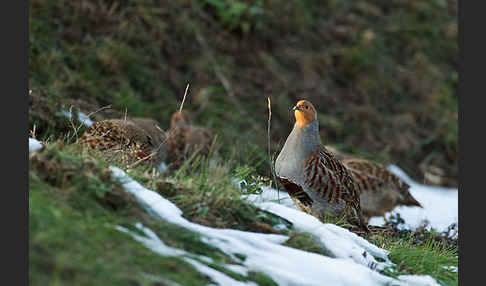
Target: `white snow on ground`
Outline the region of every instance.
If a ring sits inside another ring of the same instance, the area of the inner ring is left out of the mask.
[[[432,227],[437,231],[445,231],[449,225],[453,223],[458,223],[458,189],[433,186],[420,184],[412,180],[405,172],[395,165],[391,165],[387,168],[410,185],[410,192],[416,200],[422,204],[423,208],[403,206],[396,207],[393,211],[389,212],[385,215],[387,218],[392,214],[399,213],[401,217],[405,220],[405,228],[413,229],[423,224],[424,219],[429,222],[428,228]],[[386,222],[383,217],[372,217],[369,223],[372,225],[382,225]]]
[[[238,281],[210,267],[195,260],[191,259],[185,259],[185,260],[193,265],[197,269],[202,273],[207,275],[217,284],[209,284],[212,285],[237,285],[256,286],[258,285],[252,282],[246,282]]]
[[[29,138],[29,153],[30,153],[42,148],[43,147],[42,143],[37,140],[33,138]]]
[[[93,124],[93,121],[84,113],[80,111],[78,113],[78,118],[80,122],[89,127],[90,126]],[[61,113],[69,119],[73,118],[72,117],[72,115],[70,111],[68,111],[62,110]]]
[[[243,196],[249,201],[255,203],[268,202],[272,202],[279,203],[291,208],[297,209],[293,201],[290,197],[287,192],[283,192],[266,186],[261,186],[262,192],[261,194],[252,194]],[[240,186],[239,181],[237,186]]]
[[[262,272],[268,275],[280,285],[342,285],[439,285],[431,277],[425,278],[409,275],[402,276],[397,280],[383,275],[368,267],[370,261],[379,264],[370,254],[386,257],[386,251],[375,246],[342,228],[323,224],[311,216],[287,207],[273,203],[260,203],[261,207],[275,213],[280,214],[295,223],[299,229],[312,231],[337,259],[280,245],[287,240],[287,236],[272,234],[253,233],[230,229],[216,229],[192,223],[181,216],[182,212],[179,208],[156,192],[147,189],[132,179],[121,169],[111,166],[112,174],[121,181],[125,190],[134,195],[137,199],[151,214],[200,234],[203,240],[229,255],[234,259],[241,262],[248,270]],[[214,281],[222,285],[234,285],[222,281],[223,277],[218,277],[221,273],[213,269],[208,270],[206,266],[196,261],[194,265],[201,271],[212,271]],[[163,253],[175,253],[173,249],[169,250],[162,242],[152,237],[153,243],[162,243],[161,247],[156,247],[150,243],[146,244],[150,248]],[[367,257],[359,258],[357,254],[368,251]],[[236,254],[242,254],[247,258],[241,261]]]
[[[324,224],[316,218],[301,211],[293,209],[271,202],[265,202],[255,204],[262,209],[278,215],[292,222],[295,229],[301,232],[306,232],[312,234],[321,244],[324,248],[330,252],[333,257],[345,259],[349,259],[359,264],[364,265],[381,270],[385,267],[392,265],[387,256],[389,252],[370,243],[361,237],[345,229],[333,224]],[[379,257],[387,262],[377,262],[374,257]]]
[[[186,254],[186,251],[170,247],[164,244],[153,231],[148,228],[143,226],[141,223],[136,223],[135,227],[142,231],[146,236],[142,236],[137,234],[121,226],[116,226],[116,229],[129,234],[136,240],[140,242],[153,251],[161,255],[166,256],[180,256]]]
[[[401,281],[405,283],[405,285],[413,286],[426,285],[439,285],[431,276],[425,275],[399,275],[398,278]]]
[[[196,224],[184,219],[180,209],[157,193],[147,189],[132,179],[121,169],[111,166],[112,173],[123,182],[126,191],[133,194],[150,213],[167,221],[184,227],[192,231],[200,233],[204,241],[218,248],[236,260],[241,261],[235,254],[243,254],[246,258],[241,265],[224,265],[228,269],[245,276],[250,271],[264,272],[280,285],[322,285],[323,281],[329,285],[382,285],[386,284],[397,285],[438,285],[431,276],[404,275],[398,276],[398,280],[380,274],[370,268],[381,269],[390,264],[386,250],[379,248],[347,230],[331,224],[323,224],[312,216],[296,210],[291,200],[284,193],[280,193],[281,204],[270,202],[277,198],[277,191],[264,186],[261,197],[251,195],[247,197],[261,208],[278,215],[290,221],[298,231],[308,232],[316,237],[333,258],[279,245],[287,240],[287,236],[271,234],[262,234],[229,229],[216,229]],[[120,226],[116,229],[127,233],[153,251],[165,256],[179,256],[196,267],[202,273],[209,276],[212,280],[220,285],[255,285],[251,282],[245,283],[234,279],[193,259],[196,255],[166,245],[149,229],[137,223],[136,227],[146,235],[140,235]],[[41,142],[29,137],[29,153],[42,147]],[[197,256],[200,260],[211,262],[210,258],[203,256]],[[383,258],[387,262],[377,262],[373,256]]]
[[[159,238],[153,231],[139,223],[134,225],[146,235],[142,236],[131,231],[123,227],[117,225],[116,229],[129,234],[136,240],[140,242],[153,251],[164,256],[185,256],[183,259],[194,266],[200,272],[208,276],[219,285],[232,285],[257,286],[253,283],[247,283],[236,280],[197,261],[189,257],[195,256],[183,250],[167,246]],[[199,256],[198,257],[205,261],[212,262],[212,261],[209,257]]]

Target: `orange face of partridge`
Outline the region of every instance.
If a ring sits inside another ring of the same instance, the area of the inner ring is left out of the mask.
[[[317,119],[317,114],[313,104],[306,100],[301,100],[297,102],[296,106],[293,107],[294,113],[296,119],[296,123],[298,128],[302,128],[304,127],[311,122]]]

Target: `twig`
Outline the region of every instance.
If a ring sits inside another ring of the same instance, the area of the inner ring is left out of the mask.
[[[189,82],[186,87],[182,102],[181,101],[181,105],[179,109],[179,113],[181,113],[183,106],[184,103],[186,98],[187,93],[189,86]]]
[[[76,136],[76,142],[78,139],[78,135],[77,137],[80,128],[84,125],[83,124],[82,121],[77,128],[75,125],[73,119],[73,112],[72,114],[73,105],[71,105],[69,109],[69,120],[74,131],[74,134],[70,137],[69,138],[70,141],[72,137]],[[79,119],[79,114],[78,116],[78,121]]]
[[[105,109],[110,108],[111,108],[111,104],[100,108],[99,109],[88,114],[87,117],[90,118],[90,116],[91,116]]]
[[[280,202],[279,191],[277,184],[276,175],[275,176],[274,165],[273,160],[271,156],[271,142],[270,138],[271,120],[271,114],[272,116],[271,109],[271,102],[270,97],[271,96],[267,97],[267,105],[269,113],[268,119],[267,130],[267,137],[268,155],[271,171],[274,181],[275,187],[277,190],[277,198],[278,202]]]
[[[76,140],[78,140],[77,134],[78,134],[80,128],[84,125],[85,125],[82,121],[77,128],[75,126],[72,118],[73,114],[72,113],[73,105],[71,105],[69,111],[69,117],[71,125],[72,126],[74,130],[74,134],[70,137],[68,135],[68,138],[70,138],[74,136],[76,136]],[[97,110],[92,112],[87,115],[88,118],[96,113],[108,108],[111,108],[111,105],[107,105],[107,106],[102,107]],[[79,119],[79,111],[78,113],[78,121]]]
[[[123,143],[123,142],[126,137],[124,137],[128,134],[125,132],[121,132],[120,142],[120,146],[124,146]],[[125,108],[124,121],[125,125],[126,124],[127,118],[127,108]]]
[[[154,152],[138,160],[132,164],[127,166],[128,169],[132,168],[137,165],[141,162],[142,162],[154,156],[157,152]]]

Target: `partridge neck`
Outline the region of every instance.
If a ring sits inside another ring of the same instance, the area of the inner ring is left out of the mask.
[[[301,142],[300,147],[304,149],[302,150],[309,155],[315,152],[321,143],[319,131],[318,124],[317,120],[313,120],[313,121],[304,126],[305,127],[299,128],[298,126],[294,126],[294,129],[300,129],[298,130],[300,133],[298,137],[299,137]]]
[[[297,124],[295,124],[293,129],[287,139],[275,163],[275,169],[277,176],[289,179],[295,182],[299,182],[302,181],[302,174],[301,170],[304,163],[307,159],[315,153],[320,143],[317,120],[310,123],[302,128],[299,128]]]

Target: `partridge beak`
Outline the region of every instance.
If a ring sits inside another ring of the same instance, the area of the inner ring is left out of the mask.
[[[300,107],[296,105],[296,107],[295,105],[292,109],[292,111],[301,110],[301,108]]]

